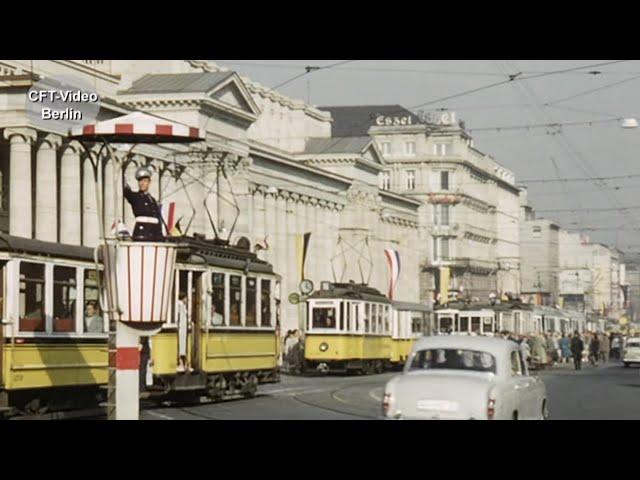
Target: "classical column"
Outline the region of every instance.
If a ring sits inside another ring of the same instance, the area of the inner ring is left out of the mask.
[[[122,221],[121,209],[123,193],[122,177],[121,172],[121,163],[115,162],[111,158],[105,165],[103,171],[103,184],[104,206],[103,210],[105,234],[109,237],[112,233],[114,221]]]
[[[82,201],[83,207],[83,217],[82,240],[83,245],[91,247],[95,247],[98,243],[100,238],[100,234],[98,213],[96,195],[96,191],[93,168],[89,158],[85,158],[83,165],[83,197]],[[98,188],[101,188],[102,182],[101,168],[99,166],[98,171]]]
[[[265,205],[264,217],[265,233],[270,238],[275,238],[277,233],[276,230],[276,194],[272,192],[267,192],[265,195],[264,205]],[[275,266],[276,258],[276,254],[275,249],[272,248],[267,251],[267,260]]]
[[[64,244],[77,245],[81,244],[81,188],[80,145],[76,142],[69,143],[63,152],[61,162],[60,185],[60,242]]]
[[[35,142],[37,135],[36,130],[29,128],[4,128],[4,138],[10,141],[10,194],[9,199],[10,217],[9,233],[13,235],[32,239],[32,196],[31,163],[31,145]]]
[[[253,228],[252,235],[254,244],[263,241],[265,236],[265,208],[264,193],[261,188],[257,187],[253,193],[252,197],[253,209],[252,207],[253,215]]]
[[[57,243],[57,150],[61,145],[62,141],[59,135],[49,134],[43,139],[37,152],[36,167],[36,208],[35,235],[37,239]]]

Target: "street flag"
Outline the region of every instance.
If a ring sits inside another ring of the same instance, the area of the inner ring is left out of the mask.
[[[163,229],[164,235],[170,235],[173,228],[175,224],[175,213],[176,207],[175,202],[170,202],[167,204],[162,204],[160,205],[162,216],[164,220]]]
[[[305,264],[310,240],[311,232],[306,232],[308,233],[301,234],[297,236],[297,251],[298,267],[301,274],[301,279],[305,279]]]
[[[400,272],[400,261],[399,252],[395,250],[391,249],[385,249],[385,256],[386,256],[390,274],[390,277],[388,293],[388,299],[393,300],[395,292],[399,278]]]

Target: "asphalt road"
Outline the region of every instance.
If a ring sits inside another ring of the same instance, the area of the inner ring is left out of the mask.
[[[385,383],[397,373],[386,373],[381,375],[361,376],[339,376],[297,377],[283,375],[280,383],[262,386],[255,398],[233,400],[217,403],[202,403],[193,405],[167,406],[142,409],[141,419],[146,420],[317,420],[338,420],[381,419],[381,399]],[[640,419],[640,367],[625,368],[617,362],[612,362],[606,366],[586,367],[577,372],[565,366],[539,373],[547,387],[551,419],[591,420]]]

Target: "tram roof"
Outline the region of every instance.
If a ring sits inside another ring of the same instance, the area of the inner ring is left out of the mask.
[[[348,284],[332,283],[329,288],[317,290],[308,297],[311,299],[338,299],[342,298],[347,299],[352,299],[383,303],[391,303],[385,296],[376,289],[363,284]]]
[[[421,304],[417,303],[396,301],[392,301],[392,304],[395,309],[399,311],[412,311],[431,312],[432,308],[428,305]]]
[[[34,254],[80,260],[93,261],[93,249],[84,246],[70,245],[20,237],[0,233],[0,250],[8,251],[12,253],[19,253]]]

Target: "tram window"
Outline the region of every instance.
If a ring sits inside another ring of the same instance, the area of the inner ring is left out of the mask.
[[[370,307],[370,318],[371,332],[373,333],[377,333],[378,329],[378,305],[372,304]]]
[[[385,306],[384,311],[384,317],[385,333],[389,333],[390,331],[389,321],[390,321],[391,310],[389,306]]]
[[[224,325],[224,303],[225,297],[224,274],[220,273],[212,273],[211,314],[211,322],[212,326],[220,326]]]
[[[271,326],[271,284],[270,280],[262,279],[261,282],[261,326]]]
[[[471,331],[475,333],[480,333],[480,317],[472,317],[471,322]]]
[[[366,305],[365,303],[364,324],[364,332],[369,334],[370,330],[370,323],[371,309],[371,305],[367,303]]]
[[[77,291],[76,278],[76,269],[72,267],[54,266],[53,293],[53,332],[71,332],[75,331],[75,318]]]
[[[331,307],[326,308],[320,307],[315,307],[313,310],[313,322],[312,326],[314,329],[319,328],[335,329],[336,323],[335,318],[336,312],[335,308]]]
[[[459,330],[461,332],[468,332],[469,330],[469,317],[461,316],[460,315],[459,320],[460,325]]]
[[[257,326],[256,309],[257,303],[257,280],[254,278],[246,277],[245,302],[246,307],[245,318],[245,326]]]
[[[235,326],[240,326],[241,324],[240,311],[241,313],[241,276],[230,275],[230,325]]]
[[[87,333],[104,333],[104,322],[102,314],[99,307],[99,296],[97,271],[87,269],[84,273],[84,331]],[[101,278],[102,280],[102,272],[100,272]]]
[[[44,264],[40,264],[25,262],[21,262],[20,267],[20,301],[19,324],[19,330],[25,332],[42,332],[46,331],[46,325],[44,308],[45,302],[45,268]]]
[[[445,333],[450,332],[448,331],[452,329],[452,318],[450,317],[441,317],[439,322],[440,326],[440,332]]]
[[[340,302],[340,310],[339,329],[340,331],[344,331],[345,313],[345,304],[344,302]]]
[[[483,332],[487,332],[491,333],[494,332],[493,323],[493,319],[490,317],[485,317],[483,320],[483,324],[482,328]]]
[[[422,333],[422,318],[419,316],[414,316],[413,318],[412,316],[411,330],[413,334]]]

